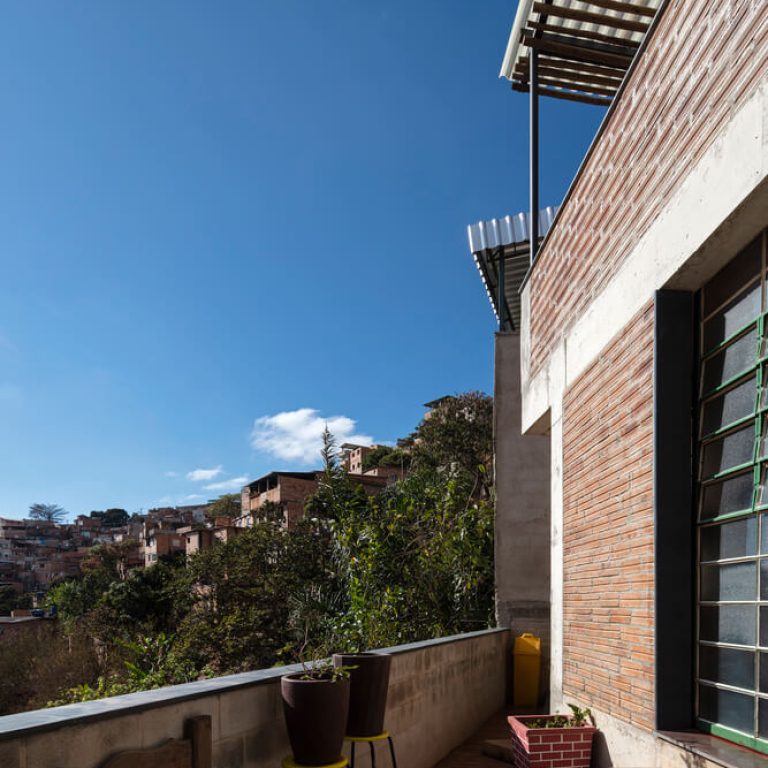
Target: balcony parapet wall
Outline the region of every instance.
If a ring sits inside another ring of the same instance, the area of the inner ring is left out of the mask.
[[[184,720],[199,714],[212,717],[213,768],[266,768],[279,765],[282,758],[290,753],[283,717],[279,679],[285,674],[302,670],[300,664],[250,672],[78,704],[0,717],[0,765],[4,768],[97,768],[109,755],[125,750],[157,746],[169,738],[183,738]],[[394,736],[400,768],[429,768],[473,733],[490,716],[505,704],[510,630],[494,629],[381,649],[394,655],[385,725]],[[367,768],[367,751],[360,750],[359,767]]]

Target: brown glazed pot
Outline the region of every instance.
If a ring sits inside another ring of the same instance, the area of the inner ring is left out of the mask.
[[[303,672],[285,676],[280,680],[286,724],[295,762],[308,766],[318,766],[338,762],[341,758],[345,726],[349,707],[350,679],[338,679],[334,681],[328,677],[302,680]]]
[[[333,659],[334,666],[356,667],[350,671],[350,680],[351,684],[349,714],[347,722],[346,736],[360,737],[377,735],[383,732],[391,662],[391,654],[362,653],[360,654],[334,654]]]

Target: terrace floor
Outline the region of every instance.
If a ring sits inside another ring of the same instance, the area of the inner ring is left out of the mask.
[[[450,753],[433,768],[503,768],[503,762],[496,758],[485,754],[483,750],[496,752],[500,755],[505,743],[510,741],[510,728],[507,722],[507,716],[513,713],[513,709],[504,709],[496,713],[474,734],[465,742]],[[498,746],[495,742],[501,742]]]

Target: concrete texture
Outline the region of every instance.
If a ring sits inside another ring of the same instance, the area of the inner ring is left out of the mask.
[[[501,626],[509,626],[514,635],[530,632],[542,638],[543,670],[548,670],[549,647],[550,553],[549,539],[550,521],[549,496],[550,460],[549,437],[536,435],[524,436],[521,431],[520,335],[515,332],[496,333],[495,346],[494,422],[496,499],[495,522],[495,570],[497,623]],[[543,679],[542,690],[547,691],[548,681]]]
[[[278,765],[290,751],[283,718],[279,677],[293,667],[238,675],[94,702],[0,718],[0,765],[11,768],[97,768],[109,755],[122,750],[155,746],[170,738],[182,738],[185,719],[197,715],[212,716],[213,768],[265,768]],[[492,630],[387,649],[394,654],[385,726],[394,736],[400,768],[429,768],[472,735],[490,716],[504,706],[510,634],[508,630]],[[360,749],[357,766],[368,767],[368,752]]]

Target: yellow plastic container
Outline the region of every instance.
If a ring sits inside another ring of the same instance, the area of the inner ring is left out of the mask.
[[[529,633],[525,633],[515,638],[514,653],[513,701],[515,708],[536,707],[539,699],[540,670],[541,666],[541,639]]]

